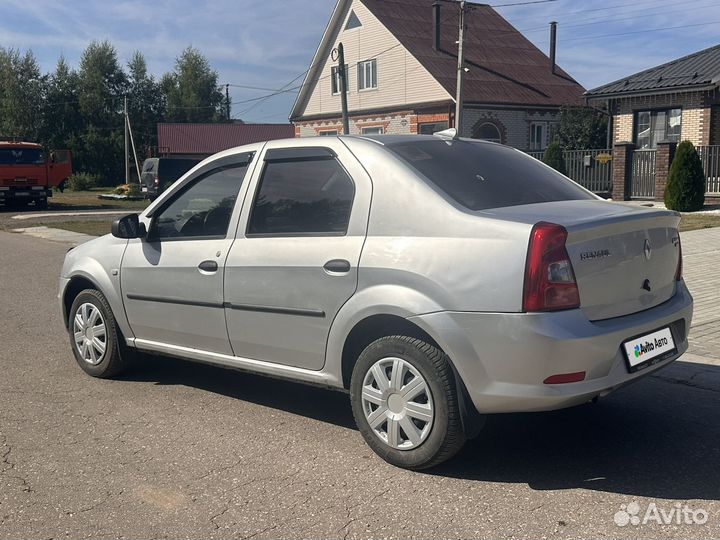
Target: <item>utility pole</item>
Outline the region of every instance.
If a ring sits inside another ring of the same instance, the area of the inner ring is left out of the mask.
[[[455,123],[456,133],[455,138],[461,137],[463,106],[463,85],[465,68],[464,63],[465,22],[466,4],[466,0],[460,0],[458,51],[457,83],[456,100]]]
[[[338,44],[338,70],[340,82],[340,87],[342,110],[343,130],[343,134],[348,135],[350,131],[349,128],[349,123],[347,99],[347,74],[345,68],[344,48],[342,42]]]
[[[128,106],[127,95],[124,98],[124,154],[125,176],[125,183],[129,183],[129,162],[128,158],[129,146],[128,119]]]
[[[230,121],[230,107],[229,88],[229,84],[225,85],[226,106],[226,119],[229,123]]]

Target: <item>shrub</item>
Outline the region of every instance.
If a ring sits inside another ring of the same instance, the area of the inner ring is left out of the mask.
[[[141,191],[140,184],[135,182],[133,183],[128,184],[127,195],[130,196],[139,196],[141,195]]]
[[[85,172],[79,172],[71,175],[68,179],[68,187],[73,191],[86,191],[96,187],[98,183],[98,176]]]
[[[701,210],[704,204],[706,180],[701,161],[691,141],[683,141],[678,146],[669,173],[664,195],[664,202],[668,209],[686,212]]]
[[[551,142],[545,150],[542,161],[562,174],[567,176],[567,171],[562,149],[558,142]]]

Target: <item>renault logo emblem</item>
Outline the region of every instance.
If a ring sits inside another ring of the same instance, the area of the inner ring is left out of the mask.
[[[646,260],[650,260],[652,253],[652,251],[650,243],[648,239],[645,239],[644,246],[644,253]]]

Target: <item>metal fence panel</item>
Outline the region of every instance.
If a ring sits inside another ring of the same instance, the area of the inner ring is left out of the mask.
[[[715,145],[711,146],[697,146],[696,148],[701,160],[706,177],[706,194],[720,194],[720,145]]]
[[[654,198],[655,194],[655,174],[656,150],[636,150],[633,154],[632,160],[631,187],[630,193],[632,198]]]
[[[565,150],[563,154],[567,171],[567,176],[587,189],[596,193],[607,194],[611,192],[612,188],[612,149],[592,149],[590,150]],[[542,161],[544,151],[531,151],[526,154]]]

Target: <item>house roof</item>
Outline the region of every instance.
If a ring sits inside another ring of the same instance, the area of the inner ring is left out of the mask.
[[[490,6],[475,4],[466,16],[467,23],[465,58],[468,69],[464,78],[464,100],[473,103],[556,106],[581,104],[584,88],[558,66],[555,73],[551,72],[549,58]],[[361,0],[364,5],[386,26],[405,47],[452,96],[456,94],[457,58],[457,41],[459,21],[459,9],[452,4],[441,3],[441,52],[433,49],[432,0]]]
[[[661,91],[699,88],[716,86],[720,80],[720,44],[646,70],[645,70],[593,89],[587,92],[586,96],[591,99],[630,94],[646,94]]]
[[[543,106],[580,105],[585,89],[558,66],[552,74],[549,58],[526,38],[490,6],[475,4],[466,16],[467,29],[465,55],[468,70],[464,80],[464,98],[467,103],[528,106]],[[458,8],[450,3],[441,3],[441,51],[433,49],[433,0],[357,0],[362,2],[377,18],[453,97],[456,93]],[[302,111],[347,12],[353,0],[339,0],[294,107],[291,117],[296,119]]]
[[[234,147],[261,141],[295,137],[294,127],[290,124],[259,124],[237,123],[220,124],[210,123],[157,123],[158,147],[167,148],[169,153],[176,154],[211,154]]]

